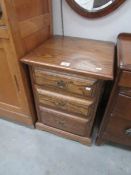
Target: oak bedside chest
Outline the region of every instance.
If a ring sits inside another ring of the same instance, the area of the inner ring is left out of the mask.
[[[29,65],[30,72],[35,101],[38,116],[38,120],[36,124],[36,128],[50,132],[73,140],[78,141],[84,144],[91,144],[91,135],[97,108],[99,101],[103,91],[104,82],[113,79],[114,55],[114,44],[112,43],[97,41],[76,38],[70,37],[66,37],[54,36],[40,46],[22,59],[22,63],[23,62]]]

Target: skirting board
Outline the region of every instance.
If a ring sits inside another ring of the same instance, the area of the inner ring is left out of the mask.
[[[30,117],[27,117],[24,115],[10,111],[5,110],[0,108],[0,118],[5,120],[9,121],[22,125],[32,128],[34,128],[34,123]]]

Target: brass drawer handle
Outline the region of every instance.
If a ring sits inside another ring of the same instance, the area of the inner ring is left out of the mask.
[[[60,88],[62,88],[62,89],[66,87],[66,85],[64,81],[62,80],[61,80],[57,82],[57,86]]]
[[[60,127],[64,127],[65,126],[65,122],[63,121],[59,121],[58,124]]]
[[[130,128],[125,131],[125,135],[130,136],[131,136],[131,128]]]
[[[57,102],[56,101],[56,105],[62,107],[63,107],[67,104],[65,102],[61,101]]]

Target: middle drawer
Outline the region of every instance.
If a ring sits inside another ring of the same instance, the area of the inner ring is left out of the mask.
[[[92,107],[94,103],[93,100],[87,100],[78,98],[65,95],[61,94],[60,94],[46,90],[42,89],[39,87],[35,86],[37,98],[38,99],[38,103],[41,105],[56,109],[56,110],[63,111],[69,113],[78,115],[85,118],[89,118],[89,115],[90,117],[92,111]]]
[[[118,115],[122,116],[120,117],[131,121],[131,97],[126,96],[126,95],[121,94],[117,94],[119,95],[115,98],[114,105],[112,112],[112,113],[111,115],[115,117],[117,117]]]
[[[76,76],[71,74],[65,74],[61,72],[54,71],[48,72],[50,71],[38,68],[35,68],[33,72],[34,72],[33,76],[35,84],[45,87],[50,88],[52,88],[52,90],[63,91],[68,93],[72,95],[76,95],[84,97],[92,97],[96,95],[97,87],[98,83],[98,80],[91,78],[86,78],[82,76]]]

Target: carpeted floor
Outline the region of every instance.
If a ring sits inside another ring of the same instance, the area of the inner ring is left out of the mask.
[[[0,119],[0,175],[131,175],[131,153],[129,149],[117,147],[117,146],[108,145],[100,146],[100,147],[93,145],[92,147],[88,147],[73,141],[67,140],[56,136],[49,133],[31,129],[8,122]]]

